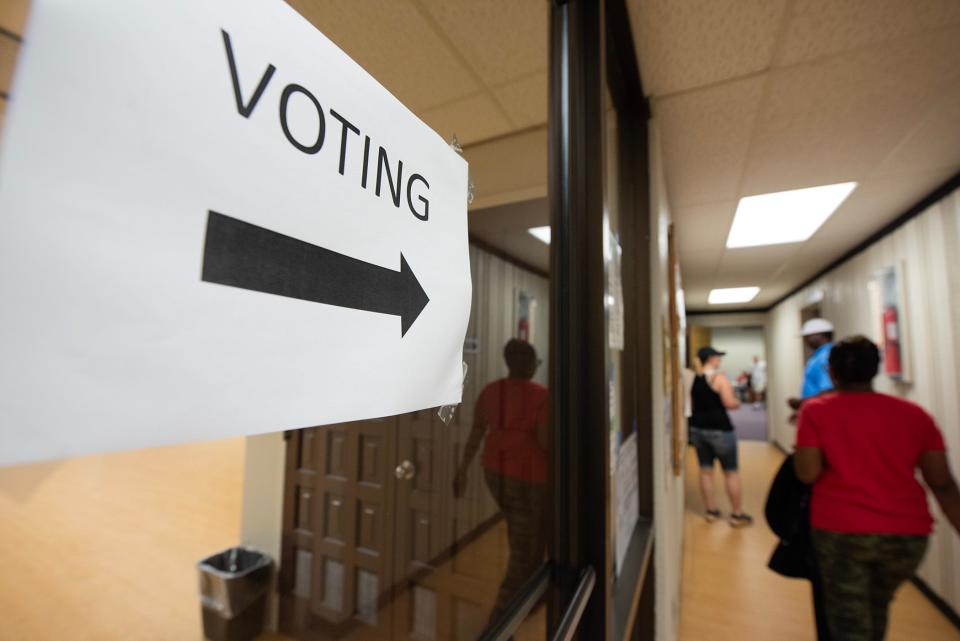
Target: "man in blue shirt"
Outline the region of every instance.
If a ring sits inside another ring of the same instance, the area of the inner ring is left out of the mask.
[[[813,318],[804,323],[801,332],[805,344],[814,351],[806,363],[801,398],[791,398],[788,402],[792,409],[798,410],[802,404],[804,400],[817,396],[834,388],[830,375],[828,361],[833,342],[834,325],[829,321],[821,318]]]
[[[813,352],[805,366],[802,394],[802,398],[790,398],[788,403],[795,413],[789,418],[793,424],[797,419],[797,412],[805,401],[833,389],[833,383],[829,373],[829,356],[833,343],[834,326],[831,322],[821,318],[813,318],[802,324],[801,335],[805,343]],[[812,562],[809,579],[811,584],[818,641],[830,641],[832,637],[827,625],[822,579],[816,564]]]

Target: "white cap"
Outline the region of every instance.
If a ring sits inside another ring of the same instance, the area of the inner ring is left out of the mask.
[[[801,330],[801,336],[805,337],[808,336],[818,334],[830,333],[834,332],[834,326],[830,321],[820,318],[813,318],[804,323]]]

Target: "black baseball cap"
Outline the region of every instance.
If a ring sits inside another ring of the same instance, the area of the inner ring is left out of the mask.
[[[714,356],[723,356],[727,353],[716,350],[713,346],[707,346],[699,349],[698,352],[698,357],[701,362],[704,363],[710,358]]]

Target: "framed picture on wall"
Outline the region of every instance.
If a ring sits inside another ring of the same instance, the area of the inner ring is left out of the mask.
[[[537,302],[535,298],[527,292],[516,288],[514,300],[514,318],[513,337],[530,343],[534,343],[534,333]]]
[[[669,365],[668,372],[670,383],[670,392],[667,400],[671,419],[672,466],[674,474],[678,475],[682,474],[684,455],[686,450],[687,438],[685,407],[685,388],[682,378],[682,371],[685,328],[685,314],[680,269],[673,224],[668,230],[668,275],[669,351]]]

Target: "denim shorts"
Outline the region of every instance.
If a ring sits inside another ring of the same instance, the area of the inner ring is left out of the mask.
[[[712,468],[715,460],[719,460],[723,471],[736,471],[738,467],[738,451],[736,437],[734,431],[708,430],[700,429],[692,426],[689,428],[690,434],[690,442],[695,446],[700,468]]]

